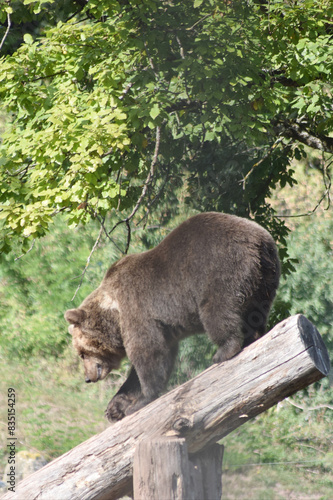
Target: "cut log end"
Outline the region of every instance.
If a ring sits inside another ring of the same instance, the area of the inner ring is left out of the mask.
[[[314,325],[304,316],[300,314],[297,321],[300,334],[303,343],[306,349],[307,349],[312,360],[317,369],[325,376],[327,376],[330,370],[330,361],[327,349],[318,331]]]

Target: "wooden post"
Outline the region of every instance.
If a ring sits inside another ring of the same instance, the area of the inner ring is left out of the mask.
[[[193,500],[221,500],[222,494],[222,465],[224,445],[214,444],[194,455],[190,456],[191,489],[193,492]]]
[[[15,493],[7,492],[1,500],[117,500],[132,490],[133,460],[135,450],[140,441],[164,435],[168,436],[185,437],[189,453],[194,454],[216,442],[247,421],[289,396],[326,376],[331,368],[327,350],[316,328],[303,315],[296,315],[280,323],[264,336],[246,348],[229,361],[211,367],[196,377],[158,399],[138,412],[129,416],[56,459],[18,484]]]
[[[133,473],[134,500],[160,500],[164,499],[185,500],[190,500],[190,472],[186,440],[183,438],[160,438],[141,441],[137,447],[134,456]]]
[[[133,475],[134,500],[220,500],[222,495],[222,468],[223,446],[216,444],[189,458],[185,438],[162,437],[149,440],[144,440],[139,443],[134,454]]]

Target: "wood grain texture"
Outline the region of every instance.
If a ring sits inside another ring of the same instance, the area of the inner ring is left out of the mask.
[[[198,376],[163,396],[138,412],[111,426],[102,433],[91,438],[50,463],[18,484],[15,493],[6,493],[3,500],[109,500],[118,499],[132,489],[132,468],[134,453],[140,440],[163,436],[185,437],[189,453],[195,453],[214,443],[247,421],[299,390],[328,375],[330,365],[327,350],[316,328],[304,316],[296,315],[283,321],[263,337],[245,349],[234,358],[219,365],[214,365]]]
[[[224,446],[216,443],[201,451],[194,455],[190,456],[189,465],[190,463],[191,487],[191,500],[220,500],[222,496],[222,465],[224,449]]]
[[[164,437],[153,439],[141,441],[136,448],[134,456],[134,471],[133,478],[134,500],[156,500],[160,499],[191,500],[190,466],[186,441],[184,438]]]
[[[186,440],[182,438],[165,436],[146,440],[142,440],[137,446],[134,454],[133,475],[134,500],[161,500],[165,499],[182,500],[220,500],[222,495],[222,471],[223,445],[215,444],[194,455],[188,456]]]

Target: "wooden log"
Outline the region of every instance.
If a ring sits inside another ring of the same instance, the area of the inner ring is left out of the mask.
[[[222,465],[224,446],[219,444],[214,444],[194,455],[190,456],[189,464],[190,464],[191,488],[191,500],[221,500],[222,494]]]
[[[190,468],[186,442],[185,438],[165,437],[146,440],[141,441],[136,448],[134,456],[133,477],[134,500],[159,500],[163,499],[186,500],[191,500]]]
[[[158,399],[138,412],[111,426],[100,434],[89,439],[47,465],[18,484],[15,493],[8,492],[2,499],[7,500],[23,499],[30,500],[111,500],[120,498],[132,489],[132,467],[135,448],[141,440],[163,435],[185,437],[189,452],[194,453],[217,441],[250,419],[274,405],[281,400],[327,375],[330,367],[328,353],[316,328],[303,315],[296,315],[282,322],[263,337],[246,348],[234,358],[219,365],[214,365],[198,376]]]
[[[136,448],[134,455],[133,472],[133,478],[134,500],[159,500],[163,499],[186,500],[220,500],[222,495],[222,468],[223,446],[215,444],[196,454],[189,457],[185,438],[167,437],[161,437],[141,441]]]

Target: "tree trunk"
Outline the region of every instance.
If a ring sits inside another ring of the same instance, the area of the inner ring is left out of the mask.
[[[195,453],[214,443],[250,419],[274,405],[281,400],[327,375],[329,371],[329,360],[326,348],[317,330],[303,315],[296,315],[280,323],[271,331],[230,360],[219,365],[214,365],[198,376],[163,396],[138,412],[111,426],[102,433],[91,438],[50,463],[18,484],[15,493],[7,493],[2,499],[49,500],[116,500],[132,490],[133,458],[136,447],[143,439],[165,436],[185,437],[189,453]]]

